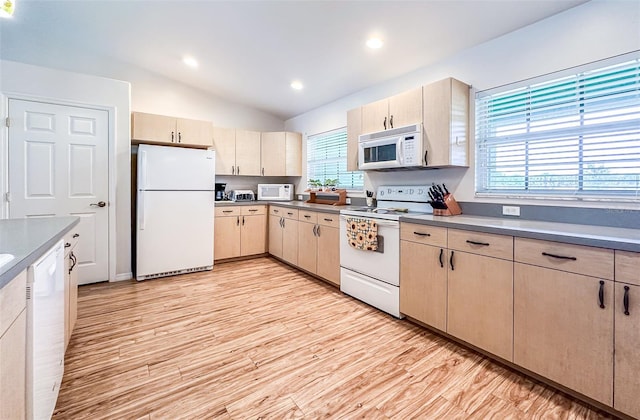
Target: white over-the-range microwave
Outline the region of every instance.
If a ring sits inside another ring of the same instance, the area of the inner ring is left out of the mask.
[[[294,197],[294,189],[293,184],[258,184],[258,200],[283,201],[292,201]]]
[[[423,161],[422,124],[415,124],[413,125],[391,129],[380,132],[364,134],[359,136],[358,149],[358,168],[361,170],[373,170],[399,168],[406,168],[426,166],[426,162]]]

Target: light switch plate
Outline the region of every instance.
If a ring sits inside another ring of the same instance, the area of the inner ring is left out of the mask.
[[[346,204],[349,204],[347,205],[351,204],[351,198],[346,198]]]
[[[520,207],[518,206],[502,206],[502,213],[503,215],[516,216],[520,216]]]
[[[298,201],[302,201],[303,200],[303,196],[300,194],[297,196],[298,200]]]

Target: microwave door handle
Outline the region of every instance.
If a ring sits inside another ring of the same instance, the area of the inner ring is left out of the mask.
[[[399,142],[398,143],[399,150],[398,153],[398,162],[400,165],[404,164],[404,138],[400,138]]]

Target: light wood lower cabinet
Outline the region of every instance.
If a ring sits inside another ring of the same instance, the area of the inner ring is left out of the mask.
[[[450,334],[509,361],[513,361],[513,262],[511,261],[453,250],[449,250],[448,261],[449,266],[448,277],[447,332]]]
[[[282,207],[270,206],[269,215],[269,253],[294,265],[298,265],[298,210],[290,208]]]
[[[26,271],[25,270],[0,290],[0,419],[24,419],[26,415],[26,285]]]
[[[334,284],[339,285],[340,281],[339,228],[339,215],[301,210],[299,214],[298,251],[298,267],[324,278]]]
[[[406,315],[442,331],[446,331],[447,301],[447,267],[445,263],[448,253],[445,248],[401,240],[400,293],[400,312]]]
[[[596,400],[611,406],[613,402],[613,281],[525,264],[516,262],[514,270],[514,363]],[[602,307],[599,303],[602,292]]]
[[[614,408],[635,418],[640,418],[640,304],[640,286],[615,282],[615,309],[614,321],[615,329],[614,394]]]
[[[214,260],[218,260],[265,253],[266,249],[267,218],[265,205],[256,205],[254,206],[222,206],[216,207],[215,213],[214,240]]]

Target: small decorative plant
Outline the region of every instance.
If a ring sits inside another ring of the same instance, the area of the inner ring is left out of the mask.
[[[322,182],[318,179],[309,179],[308,182],[309,189],[312,191],[316,191],[320,188],[322,187]]]
[[[324,183],[325,189],[325,191],[335,191],[337,183],[338,183],[338,179],[326,179]]]

